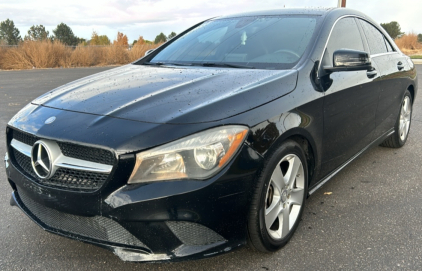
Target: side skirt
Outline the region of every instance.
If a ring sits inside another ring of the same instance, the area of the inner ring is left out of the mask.
[[[387,138],[395,132],[394,128],[388,132],[378,138],[364,148],[355,155],[348,160],[343,164],[329,174],[320,181],[309,190],[309,192],[308,196],[310,196],[311,195],[321,187],[333,177],[340,171],[363,153],[372,147],[377,146],[380,144]]]

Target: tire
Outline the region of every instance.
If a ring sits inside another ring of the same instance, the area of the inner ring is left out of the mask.
[[[288,243],[297,228],[302,216],[307,195],[308,174],[307,161],[303,150],[299,144],[291,140],[286,141],[268,155],[262,169],[258,175],[249,213],[248,220],[249,246],[261,252],[272,252],[278,250]],[[283,223],[288,220],[290,223]]]
[[[395,126],[395,132],[384,141],[381,146],[385,147],[396,148],[400,148],[405,145],[407,140],[410,129],[412,113],[412,103],[413,105],[412,97],[409,91],[406,89],[402,102],[400,106],[400,110],[398,116]]]

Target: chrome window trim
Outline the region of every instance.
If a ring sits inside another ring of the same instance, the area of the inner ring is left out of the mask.
[[[371,58],[387,55],[394,54],[398,54],[398,52],[394,51],[396,52],[391,52],[377,54],[371,55],[370,54]]]
[[[383,36],[389,41],[391,46],[397,51],[393,52],[389,52],[380,54],[371,55],[370,53],[370,57],[375,57],[386,54],[390,54],[402,52],[397,48],[395,43],[391,44],[391,43],[382,31],[379,30],[378,27],[374,26],[373,24],[363,17],[358,15],[344,15],[340,17],[334,22],[334,23],[331,29],[324,47],[320,58],[319,61],[318,70],[320,69],[324,55],[325,52],[332,34],[334,28],[338,22],[340,20],[344,18],[350,17],[355,18],[361,19],[373,26],[379,31],[380,31]]]
[[[358,18],[359,18],[359,16],[353,15],[344,15],[340,17],[334,22],[334,23],[330,31],[324,47],[320,58],[319,61],[318,70],[320,69],[322,62],[322,60],[330,39],[334,28],[338,22],[340,20],[347,17]]]
[[[72,169],[91,172],[102,173],[111,173],[113,166],[109,165],[102,164],[89,161],[73,158],[65,156],[60,152],[58,156],[54,161],[55,166],[62,168]],[[10,145],[16,150],[20,152],[26,156],[30,158],[31,156],[32,146],[26,144],[19,141],[13,138]]]

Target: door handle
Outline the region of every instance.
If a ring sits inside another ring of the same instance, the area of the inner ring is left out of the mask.
[[[404,66],[402,62],[401,61],[397,63],[397,67],[399,71],[400,69],[400,71],[404,69]]]
[[[368,78],[374,78],[378,73],[375,69],[373,70],[367,71],[367,74]]]

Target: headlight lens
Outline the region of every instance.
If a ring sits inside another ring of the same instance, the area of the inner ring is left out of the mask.
[[[222,169],[231,159],[240,147],[244,141],[248,132],[248,127],[230,125],[207,130],[141,153],[137,153],[135,167],[128,182],[129,184],[147,182],[180,179],[205,179],[214,175]]]

